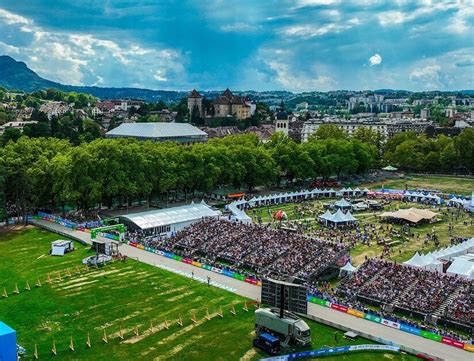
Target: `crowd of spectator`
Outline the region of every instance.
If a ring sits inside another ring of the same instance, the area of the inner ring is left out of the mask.
[[[339,257],[343,256],[347,249],[344,244],[321,240],[281,229],[272,229],[271,227],[254,224],[245,224],[224,219],[207,218],[188,226],[168,239],[150,238],[141,238],[139,234],[127,234],[128,238],[147,246],[171,252],[196,259],[204,259],[209,263],[223,262],[239,269],[246,270],[251,270],[260,277],[270,277],[283,278],[290,276],[306,279],[315,273],[335,263]]]
[[[474,293],[474,284],[467,282],[463,284],[461,289],[457,295],[447,306],[444,311],[444,317],[450,320],[464,324],[473,325],[474,323],[474,311],[473,307]]]
[[[454,301],[448,304],[445,310],[445,317],[466,324],[472,323],[472,293],[473,281],[462,278],[424,269],[416,268],[375,258],[366,261],[353,276],[343,280],[337,289],[338,294],[354,301],[361,297],[384,304],[389,304],[397,308],[424,315],[432,314],[443,305],[449,296],[459,292]]]

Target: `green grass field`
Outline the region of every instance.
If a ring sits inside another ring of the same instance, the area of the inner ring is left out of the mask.
[[[461,195],[465,195],[469,196],[474,190],[474,178],[468,178],[449,176],[429,176],[407,175],[404,178],[396,179],[373,183],[359,185],[359,187],[367,187],[370,189],[377,189],[381,188],[383,184],[385,188],[404,189],[406,185],[408,189],[427,189],[435,191],[439,191],[450,194],[455,193]]]
[[[68,360],[222,360],[256,360],[265,356],[251,347],[254,325],[253,311],[244,312],[243,307],[245,299],[223,290],[147,265],[131,260],[111,264],[102,269],[86,269],[79,262],[91,252],[76,242],[76,251],[63,257],[53,257],[48,254],[51,241],[61,237],[35,228],[28,228],[0,234],[0,291],[6,290],[9,298],[0,298],[0,320],[17,330],[18,342],[28,350],[28,359],[33,359],[34,345],[38,347],[39,359],[52,359],[51,349],[54,341],[58,350],[55,359]],[[313,333],[313,348],[353,343],[340,338],[337,344],[334,340],[335,329],[308,321]],[[330,357],[326,360],[415,360],[414,356],[377,353],[362,353],[349,356]],[[68,350],[71,336],[74,341],[75,352]],[[90,337],[92,348],[86,348],[87,333]],[[108,337],[108,344],[102,341],[104,329]],[[236,316],[230,313],[231,306],[235,304]],[[183,326],[178,326],[177,319],[182,316]],[[367,340],[361,339],[354,343],[371,343]],[[222,306],[224,318],[217,316]],[[30,284],[31,290],[25,290],[26,282]],[[13,294],[16,284],[20,294]],[[210,320],[206,319],[206,309],[209,310]],[[35,286],[39,278],[42,287]],[[118,337],[122,328],[123,340]],[[191,320],[194,312],[196,323]],[[138,335],[133,334],[137,328]]]

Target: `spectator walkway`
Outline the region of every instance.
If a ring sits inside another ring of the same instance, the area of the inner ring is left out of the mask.
[[[464,361],[472,358],[472,354],[466,351],[397,330],[340,312],[314,304],[308,302],[308,313],[310,317],[327,324],[336,324],[352,330],[389,341],[401,346],[415,350],[447,361]],[[123,254],[138,261],[163,268],[171,268],[179,272],[193,273],[195,277],[206,279],[210,276],[211,282],[215,282],[235,290],[238,295],[256,300],[260,299],[260,287],[233,279],[226,276],[202,269],[133,247],[121,243],[118,250]],[[33,224],[50,230],[86,243],[91,244],[89,233],[72,230],[58,224],[40,220],[34,220]]]

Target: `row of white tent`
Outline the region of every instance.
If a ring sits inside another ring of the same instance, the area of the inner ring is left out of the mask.
[[[244,200],[239,200],[233,202],[226,206],[226,207],[232,214],[234,218],[234,220],[244,223],[248,224],[252,223],[252,218],[245,213],[245,211],[240,209],[241,206],[246,204],[248,202]]]
[[[319,219],[326,223],[352,223],[357,221],[357,219],[352,215],[350,211],[346,212],[348,213],[343,213],[339,208],[334,214],[332,213],[328,210],[323,214],[319,217]]]
[[[453,262],[446,272],[449,274],[458,274],[463,277],[474,278],[474,263],[467,260],[462,260],[462,255],[465,255],[474,251],[474,238],[471,238],[460,244],[444,248],[434,252],[430,252],[426,254],[421,254],[417,252],[415,254],[412,258],[404,263],[404,264],[415,267],[442,272],[443,270],[443,263],[441,260],[449,261],[453,260]]]
[[[311,199],[321,197],[332,197],[345,195],[350,196],[361,196],[366,195],[369,191],[367,188],[363,189],[356,188],[354,190],[350,188],[344,188],[340,190],[328,189],[320,189],[316,188],[312,190],[304,190],[293,192],[280,193],[261,196],[254,197],[249,200],[248,203],[250,207],[254,207],[259,206],[262,204],[271,203],[276,204],[288,202],[298,199]]]
[[[442,200],[438,195],[430,193],[425,194],[421,192],[413,191],[414,192],[409,191],[405,191],[402,197],[412,201],[433,201],[437,203],[437,204],[441,204]]]

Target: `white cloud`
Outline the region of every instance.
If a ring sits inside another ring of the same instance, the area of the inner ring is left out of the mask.
[[[327,6],[337,4],[341,1],[339,0],[298,0],[297,4],[298,4],[299,7],[310,6]]]
[[[382,61],[382,57],[377,53],[376,53],[369,58],[369,62],[370,66],[373,66],[380,65]]]
[[[166,82],[167,80],[167,79],[163,71],[159,70],[157,70],[154,75],[153,77],[158,81],[162,82]]]
[[[307,68],[301,69],[291,64],[291,60],[294,55],[290,50],[274,49],[261,49],[259,53],[260,60],[274,73],[270,78],[285,89],[298,92],[303,91],[319,90],[322,91],[335,89],[337,85],[337,81],[330,76],[324,66],[319,64],[312,64]]]
[[[64,32],[50,32],[34,24],[32,20],[23,17],[0,9],[0,27],[7,26],[18,33],[27,32],[21,29],[27,25],[29,41],[23,42],[22,46],[15,47],[0,41],[0,51],[16,58],[27,62],[40,75],[48,79],[66,84],[77,85],[95,85],[104,84],[110,86],[128,86],[132,80],[152,88],[160,84],[170,81],[173,76],[181,76],[184,72],[182,54],[174,49],[164,48],[147,48],[131,42],[119,42],[89,34],[80,34]],[[156,67],[161,70],[156,72]]]
[[[380,25],[385,26],[401,24],[402,23],[409,19],[409,17],[404,13],[400,11],[386,11],[388,12],[383,12],[378,15],[378,18]]]
[[[238,22],[238,23],[231,24],[227,24],[220,27],[220,30],[224,32],[252,32],[258,30],[260,27],[256,25],[251,24],[242,22]]]
[[[319,26],[309,25],[300,25],[288,27],[283,30],[283,34],[290,36],[294,36],[298,37],[307,38],[313,37],[322,36],[328,33],[337,33],[348,29],[352,27],[349,25],[340,24],[332,23]]]
[[[463,34],[472,31],[472,23],[474,15],[474,7],[471,2],[471,6],[467,7],[462,7],[450,18],[450,24],[446,28],[447,31],[452,33]]]
[[[442,87],[442,83],[440,81],[440,76],[439,71],[440,73],[441,67],[437,64],[433,64],[431,65],[427,65],[423,67],[419,68],[415,68],[410,74],[410,80],[420,85],[425,88],[432,89],[436,89]]]
[[[0,19],[3,19],[5,23],[9,25],[14,24],[22,24],[26,25],[31,23],[30,20],[24,17],[10,12],[3,9],[0,9]]]
[[[18,54],[20,53],[20,49],[18,47],[8,44],[4,42],[0,41],[0,53],[14,54]]]

